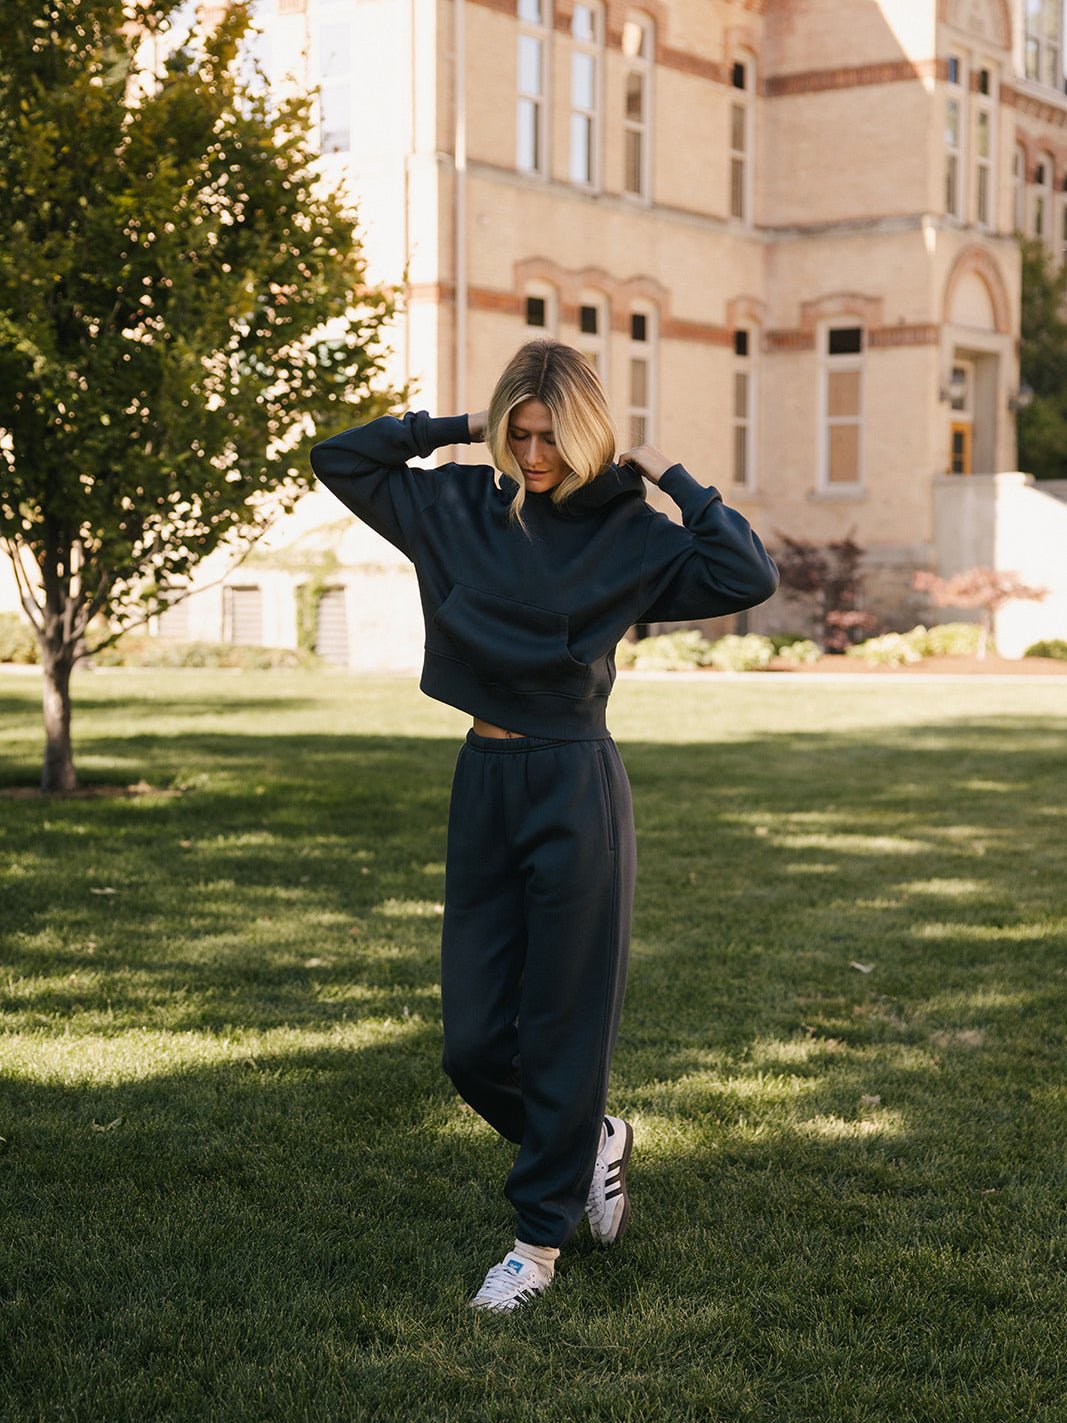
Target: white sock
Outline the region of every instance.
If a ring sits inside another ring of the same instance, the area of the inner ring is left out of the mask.
[[[607,1137],[606,1124],[602,1123],[597,1152],[598,1155],[605,1148]]]
[[[560,1251],[558,1247],[540,1246],[522,1241],[516,1238],[513,1249],[513,1253],[535,1264],[549,1279],[553,1278],[555,1262],[559,1255]]]

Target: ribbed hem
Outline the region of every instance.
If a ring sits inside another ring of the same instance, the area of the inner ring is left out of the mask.
[[[420,688],[427,695],[483,720],[518,733],[523,737],[569,740],[594,740],[608,737],[606,723],[607,694],[578,699],[547,693],[516,694],[504,688],[481,684],[464,663],[426,651]]]

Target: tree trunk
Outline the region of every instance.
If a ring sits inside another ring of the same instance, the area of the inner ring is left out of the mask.
[[[66,646],[58,652],[46,644],[42,649],[43,673],[43,713],[46,740],[40,788],[44,792],[69,792],[76,789],[77,783],[72,753],[70,730],[71,705],[70,698],[70,681],[74,663],[73,650]]]

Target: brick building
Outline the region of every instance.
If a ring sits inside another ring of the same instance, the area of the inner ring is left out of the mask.
[[[581,0],[259,0],[260,59],[273,84],[318,85],[323,176],[358,201],[373,276],[406,284],[407,300],[394,334],[396,377],[415,382],[414,404],[438,413],[483,407],[500,366],[529,335],[550,333],[584,350],[603,375],[624,446],[648,437],[724,493],[772,543],[778,530],[823,542],[851,531],[867,551],[867,600],[886,621],[908,626],[925,611],[910,586],[913,569],[1005,561],[999,522],[1007,511],[1028,579],[1057,578],[1067,504],[1014,472],[1020,294],[1017,229],[1038,235],[1060,254],[1067,245],[1067,108],[1062,7],[1016,0]],[[350,665],[414,665],[421,639],[414,581],[388,546],[346,518],[328,496],[311,495],[301,538],[320,520],[331,556],[330,652]],[[1063,590],[1045,604],[1026,604],[1016,641],[1067,632]],[[207,633],[224,614],[224,597],[191,599],[181,624]],[[754,628],[795,627],[798,614],[777,599],[751,616]],[[369,655],[367,628],[389,616],[391,630]]]

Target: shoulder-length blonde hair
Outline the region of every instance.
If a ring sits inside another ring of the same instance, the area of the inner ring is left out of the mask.
[[[527,493],[522,472],[509,447],[507,435],[512,410],[531,399],[542,402],[552,414],[555,443],[569,472],[551,492],[552,501],[559,504],[602,472],[612,462],[617,438],[600,378],[588,361],[576,350],[552,339],[537,339],[524,344],[511,359],[496,384],[487,409],[486,439],[496,467],[514,480],[518,487],[509,509],[509,517],[522,524],[521,510]]]

